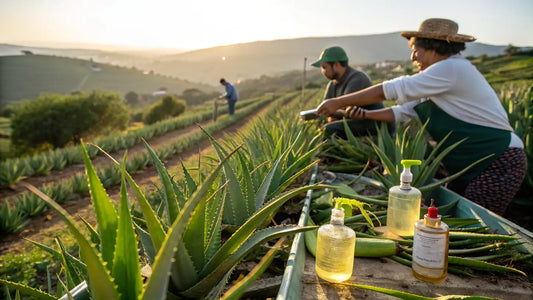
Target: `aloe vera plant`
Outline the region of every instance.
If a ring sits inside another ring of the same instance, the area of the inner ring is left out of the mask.
[[[423,196],[427,196],[435,189],[445,183],[453,180],[463,174],[476,164],[489,157],[483,158],[473,163],[465,168],[461,171],[438,180],[434,180],[435,175],[444,157],[463,141],[460,141],[451,145],[444,149],[441,149],[449,134],[441,141],[434,146],[428,154],[429,143],[424,136],[425,123],[413,134],[408,133],[410,126],[398,128],[397,132],[394,138],[390,135],[386,126],[381,126],[378,131],[377,142],[370,142],[380,161],[385,171],[386,176],[374,170],[374,174],[382,184],[374,186],[386,191],[393,186],[400,184],[401,170],[401,159],[414,159],[422,161],[421,166],[414,166],[411,170],[413,174],[413,179],[412,186],[416,187],[422,192]]]
[[[307,186],[288,191],[269,201],[246,221],[225,243],[221,244],[221,224],[224,199],[219,192],[226,184],[221,182],[213,192],[213,187],[227,158],[223,158],[214,170],[199,185],[189,180],[190,187],[183,203],[178,203],[173,184],[166,170],[151,148],[146,146],[159,172],[166,194],[167,213],[169,228],[165,228],[137,185],[122,165],[120,204],[118,211],[114,207],[91,163],[84,145],[81,146],[86,166],[88,183],[98,223],[98,230],[91,229],[97,236],[98,243],[93,245],[93,240],[86,238],[71,217],[54,201],[35,187],[27,187],[44,200],[62,216],[79,245],[81,261],[86,267],[88,285],[92,299],[166,299],[169,292],[180,298],[196,298],[200,297],[217,298],[236,264],[256,246],[269,240],[314,228],[290,225],[270,227],[262,230],[257,230],[267,217],[289,199],[302,192],[320,186]],[[146,227],[146,234],[140,236],[143,243],[150,244],[155,249],[152,267],[152,274],[144,287],[141,281],[139,257],[137,247],[137,239],[130,211],[130,206],[126,189],[126,181],[130,184],[143,214]],[[6,284],[23,292],[29,293],[37,299],[51,299],[49,294],[1,280]]]

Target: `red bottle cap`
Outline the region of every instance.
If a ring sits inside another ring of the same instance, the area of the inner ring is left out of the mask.
[[[428,209],[428,217],[431,218],[435,219],[438,218],[438,211],[437,207],[434,206],[434,199],[431,199],[431,205]]]

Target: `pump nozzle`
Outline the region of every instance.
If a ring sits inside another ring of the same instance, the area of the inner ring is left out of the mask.
[[[412,178],[413,176],[410,170],[411,166],[414,165],[421,165],[421,161],[419,160],[401,160],[401,164],[403,165],[404,169],[401,174],[401,182],[404,183],[408,183],[412,182]]]

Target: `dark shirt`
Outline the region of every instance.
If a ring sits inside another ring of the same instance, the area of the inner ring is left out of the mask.
[[[337,97],[358,91],[366,88],[372,86],[372,83],[368,75],[365,73],[348,66],[345,72],[341,78],[337,80],[333,80],[328,83],[324,97],[324,100]],[[360,107],[367,109],[379,109],[384,107],[383,103],[376,103]]]

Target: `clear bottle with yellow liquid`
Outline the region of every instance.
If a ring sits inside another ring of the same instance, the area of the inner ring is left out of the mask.
[[[413,176],[410,169],[412,165],[420,165],[422,161],[416,160],[402,160],[401,163],[404,168],[401,174],[401,183],[399,186],[395,186],[389,189],[389,194],[387,212],[387,225],[388,231],[396,235],[403,236],[412,236],[414,230],[413,223],[420,219],[421,193],[419,190],[411,186]]]
[[[433,200],[423,220],[417,221],[414,226],[412,265],[412,271],[415,277],[428,282],[437,283],[443,281],[447,276],[449,236],[449,227],[442,221],[437,209],[433,204]]]
[[[322,226],[318,229],[316,256],[316,263],[315,267],[317,275],[324,280],[331,282],[341,282],[349,279],[352,274],[354,261],[355,239],[355,232],[350,228],[344,225],[344,210],[338,203],[332,211],[330,223]]]

